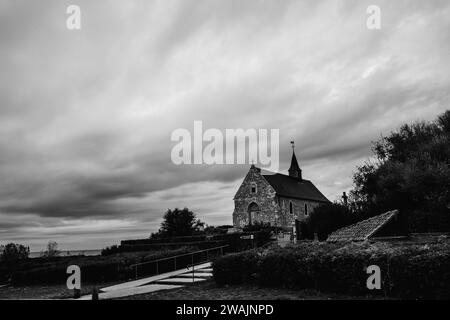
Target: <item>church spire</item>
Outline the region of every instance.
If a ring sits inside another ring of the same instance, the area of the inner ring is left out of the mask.
[[[299,166],[295,153],[294,148],[295,148],[294,141],[291,141],[292,149],[293,150],[292,154],[291,163],[290,167],[288,171],[289,172],[289,176],[299,179],[301,182],[302,178],[302,171]]]

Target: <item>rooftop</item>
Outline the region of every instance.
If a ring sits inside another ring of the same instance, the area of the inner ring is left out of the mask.
[[[398,215],[398,210],[393,210],[377,216],[375,216],[352,225],[339,229],[332,233],[328,236],[327,241],[331,242],[344,241],[363,241],[368,239],[371,237],[391,220]]]
[[[293,198],[309,200],[317,201],[322,202],[330,202],[315,186],[311,181],[303,179],[299,179],[282,174],[277,173],[275,174],[264,174],[263,176],[269,183],[274,189],[279,196],[283,196]]]

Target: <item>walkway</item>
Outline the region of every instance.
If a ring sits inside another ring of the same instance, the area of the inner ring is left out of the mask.
[[[108,299],[117,298],[154,292],[164,290],[179,288],[188,284],[207,280],[212,277],[211,262],[208,262],[195,266],[194,273],[186,268],[146,278],[128,282],[100,289],[99,295],[99,299]],[[92,299],[91,295],[85,295],[78,300],[90,300]]]

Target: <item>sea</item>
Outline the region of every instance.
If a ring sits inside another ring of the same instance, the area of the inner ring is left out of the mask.
[[[81,255],[88,256],[93,256],[100,255],[101,253],[101,249],[92,249],[88,250],[70,250],[64,251],[66,250],[61,250],[59,255],[57,255],[63,257],[66,256],[77,256]],[[30,252],[29,257],[32,258],[36,258],[41,256],[41,252]]]

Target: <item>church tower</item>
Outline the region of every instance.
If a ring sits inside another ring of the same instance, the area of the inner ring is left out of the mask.
[[[292,177],[299,179],[301,182],[302,178],[302,171],[299,166],[295,153],[294,148],[294,141],[291,141],[293,151],[292,156],[291,163],[290,167],[288,171],[289,172],[289,176]]]

